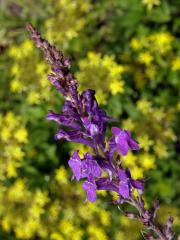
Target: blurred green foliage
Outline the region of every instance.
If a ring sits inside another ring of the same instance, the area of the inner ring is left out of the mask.
[[[80,240],[141,239],[139,232],[141,226],[124,218],[118,209],[109,205],[109,201],[117,196],[110,196],[102,191],[96,204],[82,204],[85,196],[80,185],[70,182],[71,174],[67,167],[67,161],[73,148],[79,148],[82,154],[87,149],[83,146],[73,145],[63,141],[56,143],[53,138],[55,131],[55,125],[46,121],[45,117],[49,109],[59,110],[62,103],[62,98],[50,85],[46,77],[49,68],[43,60],[41,54],[33,45],[25,29],[25,23],[30,22],[36,26],[48,40],[55,44],[73,59],[73,70],[79,81],[79,89],[92,88],[96,90],[99,101],[109,114],[117,119],[120,126],[133,132],[141,146],[141,151],[137,154],[130,153],[127,157],[122,159],[123,163],[131,168],[133,176],[147,178],[146,184],[145,201],[149,206],[154,198],[160,198],[162,205],[159,215],[160,221],[165,221],[169,213],[175,216],[175,230],[178,234],[180,223],[180,182],[179,178],[180,170],[180,139],[179,135],[180,109],[180,45],[179,41],[180,27],[179,11],[180,7],[180,0],[115,0],[111,1],[75,0],[38,0],[0,0],[0,7],[0,123],[0,239],[14,240],[19,239]]]

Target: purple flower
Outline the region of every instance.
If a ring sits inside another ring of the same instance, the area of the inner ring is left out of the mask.
[[[67,141],[71,141],[73,142],[85,144],[91,147],[93,147],[93,146],[90,140],[88,140],[87,136],[81,131],[74,130],[68,131],[62,130],[64,129],[59,129],[56,135],[55,136],[55,140],[65,139]]]
[[[101,178],[96,181],[97,189],[100,190],[113,191],[118,193],[118,187],[117,183],[116,183],[112,181],[108,178],[102,177],[104,178]]]
[[[88,117],[86,117],[83,119],[83,123],[86,129],[88,134],[93,137],[94,136],[98,135],[99,134],[99,130],[98,125],[95,124],[90,121]]]
[[[133,139],[132,140],[131,133],[129,131],[123,130],[119,128],[115,127],[112,127],[112,133],[114,136],[113,141],[115,148],[119,154],[123,155],[123,156],[127,155],[129,148],[133,150],[139,150],[139,146],[137,142]]]
[[[93,156],[89,153],[86,153],[84,156],[84,160],[82,162],[82,177],[85,177],[89,179],[92,178],[96,178],[101,176],[102,171],[96,160],[93,160]]]
[[[130,191],[133,186],[135,188],[143,191],[143,181],[141,180],[133,180],[131,177],[131,175],[129,169],[124,170],[120,168],[118,172],[119,178],[119,193],[122,197],[127,198],[131,197],[130,196]]]
[[[67,116],[63,114],[61,115],[62,114],[57,114],[52,111],[50,111],[47,116],[48,121],[49,120],[52,120],[58,123],[59,126],[64,126],[68,127],[72,129],[79,130],[83,129],[82,128],[73,117],[72,119],[72,116]]]
[[[90,181],[88,180],[84,182],[82,186],[83,188],[86,192],[87,199],[92,202],[95,202],[96,200],[96,193],[97,187],[95,181]]]
[[[125,171],[121,169],[119,169],[119,181],[120,179],[119,186],[119,193],[122,197],[127,198],[129,198],[130,192],[130,184],[129,179]]]
[[[68,162],[68,163],[72,170],[75,178],[79,181],[80,180],[82,175],[81,173],[81,169],[82,163],[77,151],[74,151],[72,155],[72,156]]]
[[[97,178],[101,176],[102,171],[100,167],[97,162],[97,161],[94,160],[92,155],[89,153],[87,153],[85,154],[83,159],[81,160],[79,156],[77,151],[74,151],[68,163],[71,168],[76,179],[79,180],[82,178],[86,178],[90,180]]]

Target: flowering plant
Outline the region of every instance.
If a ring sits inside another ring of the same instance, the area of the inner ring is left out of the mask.
[[[133,179],[129,169],[124,167],[121,162],[121,157],[127,155],[129,150],[139,150],[139,143],[133,139],[130,132],[116,127],[111,128],[112,135],[109,139],[106,135],[107,124],[114,122],[114,119],[106,115],[105,111],[100,108],[95,97],[95,91],[88,89],[79,94],[77,81],[74,77],[70,70],[70,60],[66,57],[46,40],[42,38],[36,29],[28,23],[27,27],[37,48],[42,48],[45,58],[51,67],[52,72],[48,76],[49,81],[53,84],[58,91],[64,96],[65,102],[62,108],[62,113],[58,114],[51,111],[47,114],[47,119],[57,122],[58,126],[58,131],[54,138],[57,140],[64,139],[68,141],[85,144],[92,148],[93,154],[87,152],[81,160],[78,151],[74,151],[68,163],[73,173],[73,179],[79,180],[84,179],[83,188],[86,192],[87,200],[92,202],[96,201],[96,192],[100,190],[106,190],[118,193],[118,199],[112,203],[116,205],[127,203],[136,208],[138,212],[124,212],[125,216],[131,219],[135,219],[143,223],[147,230],[143,236],[146,239],[172,240],[174,236],[172,231],[173,217],[169,217],[166,224],[161,228],[157,222],[157,212],[159,208],[159,200],[153,201],[153,210],[146,209],[143,199],[144,183],[145,179]]]

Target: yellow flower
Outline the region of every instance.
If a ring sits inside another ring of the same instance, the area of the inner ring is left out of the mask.
[[[112,95],[117,95],[115,94],[120,93],[124,92],[124,82],[116,80],[112,81],[110,84],[110,88]]]
[[[26,129],[24,128],[21,128],[17,129],[17,130],[14,136],[16,137],[14,138],[18,140],[18,142],[23,143],[27,143],[28,139],[27,140],[28,134],[28,133]]]
[[[173,58],[172,65],[172,70],[175,71],[180,71],[180,58],[178,55],[174,60]]]
[[[133,131],[135,127],[135,123],[132,121],[133,120],[129,118],[129,119],[124,120],[123,123],[123,128],[125,128],[129,130],[129,131]]]
[[[143,154],[138,157],[140,158],[139,161],[140,162],[142,167],[146,170],[147,170],[151,169],[155,167],[155,158],[154,156],[147,153]]]
[[[115,192],[110,192],[111,196],[112,194],[112,199],[115,201],[119,199],[119,194]]]
[[[131,40],[131,44],[130,42],[132,49],[137,50],[141,48],[141,45],[139,40],[135,38],[132,38]]]
[[[7,173],[7,177],[11,178],[12,177],[16,177],[17,175],[17,170],[16,170],[18,166],[17,165],[17,164],[11,161],[10,160],[7,164],[6,169]]]
[[[74,230],[71,235],[71,239],[74,240],[82,240],[83,232],[81,229],[76,229],[78,228],[74,229]]]
[[[35,192],[34,198],[34,202],[40,206],[42,207],[47,203],[49,202],[48,193],[44,191],[44,192],[39,189]]]
[[[42,88],[45,88],[50,87],[50,83],[49,82],[44,75],[44,78],[42,75],[42,77],[39,81],[40,84]]]
[[[99,213],[100,220],[103,225],[105,226],[109,226],[111,222],[111,220],[109,212],[105,211],[106,210],[101,210]]]
[[[38,104],[40,100],[40,96],[38,92],[32,91],[30,92],[29,93],[27,97],[27,101],[31,104]]]
[[[167,146],[159,141],[157,141],[154,147],[154,150],[157,155],[159,158],[163,158],[168,156]]]
[[[144,53],[140,53],[139,56],[139,62],[145,64],[147,66],[149,66],[152,62],[154,58],[153,57],[149,52],[142,52]]]
[[[60,168],[56,170],[55,177],[55,178],[59,184],[64,184],[62,183],[66,184],[68,181],[68,175],[66,170],[64,166],[61,166]]]
[[[99,103],[103,105],[105,105],[107,102],[107,94],[104,92],[102,91],[104,90],[98,89],[96,91],[96,98],[98,102]]]
[[[10,226],[10,220],[6,215],[1,221],[1,225],[4,231],[5,230],[7,232],[9,232],[11,227]]]
[[[138,142],[140,143],[140,147],[146,151],[146,152],[149,151],[150,148],[153,144],[154,143],[153,140],[151,140],[147,134],[144,134],[138,138]]]
[[[157,67],[152,64],[148,66],[145,70],[145,72],[148,78],[150,79],[154,79],[157,72]]]
[[[61,234],[57,232],[55,232],[51,234],[50,237],[51,240],[65,240]]]
[[[88,57],[79,61],[79,70],[76,74],[77,79],[79,80],[80,90],[83,90],[88,88],[97,90],[96,91],[96,96],[99,101],[100,104],[105,104],[107,100],[108,94],[111,93],[115,95],[118,93],[122,93],[124,90],[124,82],[122,79],[122,75],[125,71],[125,67],[116,63],[115,61],[115,57],[112,55],[105,55],[103,56],[99,53],[92,52],[88,52],[87,56]]]
[[[161,3],[160,0],[142,0],[142,3],[147,6],[148,10],[150,10],[155,6],[161,5],[159,4]]]
[[[29,40],[26,40],[23,42],[21,50],[25,56],[26,55],[28,54],[30,54],[28,53],[32,51],[34,46],[33,45],[32,41],[28,39]]]
[[[61,232],[62,233],[67,236],[70,236],[74,229],[74,227],[72,223],[68,221],[63,219],[60,223],[59,228]]]
[[[49,210],[51,220],[52,219],[57,219],[59,213],[61,209],[61,208],[58,201],[54,201],[56,202],[52,202]]]
[[[0,139],[1,137],[2,141],[7,142],[12,138],[12,136],[11,132],[9,128],[5,126],[6,127],[3,127],[0,134]]]
[[[12,157],[13,157],[18,160],[22,159],[24,157],[24,153],[21,148],[22,147],[16,146],[15,147],[14,146],[12,150],[11,148],[11,152],[10,152]]]
[[[105,232],[100,227],[93,224],[92,224],[88,226],[87,230],[90,237],[88,238],[91,240],[95,240],[93,239],[100,240],[108,240],[108,237],[107,237]]]
[[[144,114],[148,114],[148,113],[152,112],[152,103],[150,101],[143,99],[138,101],[137,101],[136,105],[137,103],[137,108]]]
[[[19,179],[16,180],[13,185],[9,188],[8,195],[9,199],[13,199],[14,201],[21,200],[22,200],[25,195],[26,191],[25,181],[24,180],[19,178]]]
[[[152,50],[156,53],[157,52],[163,55],[164,54],[168,52],[172,48],[171,44],[174,38],[170,33],[166,32],[158,32],[160,33],[155,33],[149,36],[149,40],[152,46]]]
[[[17,116],[16,118],[13,112],[7,112],[4,119],[5,121],[5,125],[6,123],[9,128],[14,128],[17,124],[18,121]]]
[[[129,226],[131,224],[130,220],[126,217],[125,216],[121,216],[120,219],[121,223],[126,226]]]
[[[107,191],[103,190],[96,192],[99,194],[97,195],[103,196],[107,196]]]
[[[41,62],[37,64],[36,69],[37,74],[41,74],[40,75],[45,73],[46,69],[47,69],[47,65],[45,63]]]
[[[134,166],[131,171],[132,175],[132,177],[136,179],[137,178],[142,178],[143,176],[143,169],[138,166]]]
[[[17,59],[20,59],[22,57],[21,52],[20,50],[19,52],[19,49],[17,47],[13,46],[9,49],[9,54],[12,58],[13,57]]]
[[[28,215],[34,219],[38,219],[39,218],[41,214],[43,214],[45,210],[40,206],[36,204],[32,204],[32,205],[28,212]]]
[[[20,70],[19,72],[19,65],[18,64],[14,64],[11,69],[11,73],[14,75],[15,75],[19,74]]]
[[[156,121],[160,122],[165,118],[166,114],[163,108],[156,108],[158,109],[153,109],[153,115],[156,120]]]
[[[11,81],[10,86],[12,92],[19,92],[23,90],[23,88],[22,84],[19,80],[15,79]]]
[[[133,153],[129,151],[127,156],[123,157],[122,156],[122,160],[124,160],[125,165],[130,166],[135,166],[136,164],[137,158]]]

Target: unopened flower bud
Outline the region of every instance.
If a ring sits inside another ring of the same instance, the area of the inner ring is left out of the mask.
[[[125,216],[129,218],[129,219],[133,219],[137,218],[135,214],[131,212],[125,212]]]
[[[156,201],[155,199],[153,203],[154,209],[158,210],[160,206],[159,200],[157,198]]]
[[[148,221],[152,216],[152,215],[151,211],[148,210],[147,209],[143,215],[143,218]]]
[[[170,228],[171,228],[174,220],[172,216],[169,216],[168,220],[167,221],[167,227]]]

